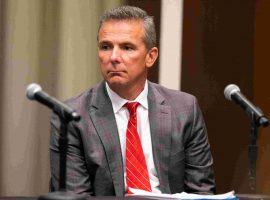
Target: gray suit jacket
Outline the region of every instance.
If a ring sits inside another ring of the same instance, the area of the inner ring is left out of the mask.
[[[207,133],[201,112],[194,96],[178,91],[167,89],[159,85],[149,82],[149,91],[148,95],[150,127],[154,161],[160,183],[160,189],[163,193],[190,192],[196,192],[209,193],[214,192],[215,184],[213,170],[213,162],[207,137]],[[69,142],[67,160],[67,190],[71,190],[77,193],[86,193],[90,195],[97,195],[102,196],[109,195],[124,196],[125,192],[124,182],[122,157],[120,144],[115,117],[113,112],[112,105],[105,88],[105,83],[103,82],[78,96],[65,102],[72,107],[82,116],[82,120],[77,123],[70,123],[68,130],[68,136]],[[54,114],[51,122],[52,126],[50,146],[51,160],[51,191],[56,190],[58,186],[59,151],[58,152],[59,120]]]

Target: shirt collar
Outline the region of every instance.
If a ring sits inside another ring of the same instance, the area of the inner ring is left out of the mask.
[[[111,89],[107,83],[106,81],[106,89],[112,103],[114,113],[116,113],[126,104],[124,103],[131,102],[138,102],[146,109],[148,109],[148,103],[147,99],[148,91],[148,81],[146,80],[144,88],[142,92],[138,95],[134,101],[130,101],[121,97]]]

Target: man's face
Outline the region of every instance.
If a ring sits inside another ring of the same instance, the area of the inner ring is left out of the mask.
[[[143,23],[139,20],[110,20],[103,23],[99,31],[98,38],[98,53],[100,61],[101,69],[104,78],[110,86],[111,88],[115,88],[125,86],[131,86],[134,84],[144,84],[147,77],[147,68],[152,66],[157,57],[157,48],[155,47],[150,50],[147,49],[143,41],[144,36],[144,32]]]

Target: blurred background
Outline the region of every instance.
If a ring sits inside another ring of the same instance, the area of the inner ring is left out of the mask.
[[[62,101],[80,93],[102,80],[99,69],[96,38],[100,15],[107,9],[121,5],[134,5],[145,9],[149,14],[154,16],[157,30],[160,57],[149,74],[149,79],[168,87],[194,94],[198,99],[207,124],[208,132],[215,164],[215,170],[218,194],[234,190],[238,193],[255,193],[270,194],[270,127],[260,129],[258,137],[257,184],[254,190],[250,189],[248,179],[248,149],[250,130],[250,120],[240,107],[231,102],[225,100],[223,93],[225,86],[231,83],[237,84],[245,95],[264,111],[265,115],[270,119],[270,92],[269,88],[270,70],[269,52],[270,42],[270,0],[264,0],[0,0],[0,163],[0,196],[36,196],[48,192],[50,174],[49,161],[50,110],[38,103],[27,100],[25,96],[25,90],[28,84],[34,82],[39,83],[45,91]]]

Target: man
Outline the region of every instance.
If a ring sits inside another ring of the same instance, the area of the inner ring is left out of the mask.
[[[141,189],[156,193],[179,193],[183,191],[199,193],[214,193],[215,185],[212,167],[213,163],[204,122],[196,100],[193,96],[179,91],[171,90],[147,81],[147,71],[154,63],[158,56],[158,50],[155,42],[156,38],[153,20],[146,12],[136,7],[124,6],[106,12],[101,19],[98,35],[98,52],[101,70],[105,81],[78,96],[67,101],[67,104],[74,108],[83,118],[79,123],[71,123],[68,129],[68,137],[69,141],[67,157],[67,190],[101,196],[109,195],[123,196],[127,193],[131,193],[136,189]],[[52,119],[51,154],[51,170],[52,174],[51,189],[56,190],[58,186],[59,153],[58,149],[59,119],[54,115]]]

